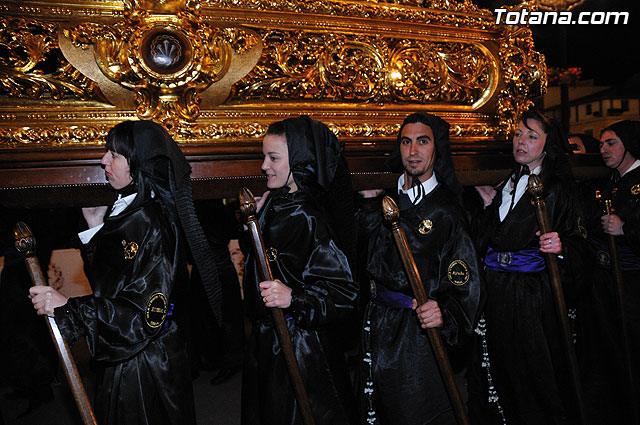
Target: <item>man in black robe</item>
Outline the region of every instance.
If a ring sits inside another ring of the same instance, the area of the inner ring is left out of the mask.
[[[591,263],[595,265],[591,272],[592,292],[586,301],[581,317],[583,325],[579,341],[580,355],[585,375],[583,386],[586,392],[587,405],[592,413],[594,423],[631,423],[632,411],[640,406],[640,299],[640,197],[640,121],[626,121],[615,123],[604,129],[601,136],[600,149],[605,165],[611,169],[609,176],[584,184],[582,198],[589,243],[594,248]],[[627,369],[616,288],[609,249],[609,237],[612,235],[616,245],[622,279],[624,299],[623,309],[631,360],[631,377]],[[603,200],[612,200],[613,213],[607,215]],[[633,391],[629,387],[630,377],[634,384]]]
[[[365,354],[359,368],[359,395],[363,422],[373,424],[455,424],[456,420],[425,329],[437,327],[441,329],[443,339],[449,347],[462,347],[471,335],[481,301],[481,283],[475,249],[468,233],[464,212],[460,204],[461,187],[456,179],[449,151],[449,124],[434,115],[415,113],[405,119],[399,133],[396,147],[386,164],[392,171],[403,172],[398,181],[398,188],[388,192],[396,201],[400,210],[400,225],[404,230],[429,299],[426,303],[418,307],[389,226],[383,218],[381,208],[382,190],[360,191],[363,198],[357,216],[363,237],[368,241],[365,279],[369,282],[372,300],[367,307],[362,341]]]

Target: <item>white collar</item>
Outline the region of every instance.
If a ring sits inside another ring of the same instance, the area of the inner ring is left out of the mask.
[[[639,167],[640,165],[640,160],[636,160],[625,172],[621,174],[621,177],[633,170]]]
[[[137,192],[123,197],[119,194],[117,199],[114,203],[110,216],[114,216],[119,214],[127,208],[133,201],[137,195]]]
[[[422,199],[416,199],[421,195],[421,191],[415,189],[417,186],[411,188],[407,190],[404,190],[403,187],[405,183],[405,175],[403,172],[398,179],[398,194],[407,194],[411,202],[415,204]],[[430,178],[425,181],[421,184],[424,190],[424,196],[428,195],[438,184],[435,171]]]

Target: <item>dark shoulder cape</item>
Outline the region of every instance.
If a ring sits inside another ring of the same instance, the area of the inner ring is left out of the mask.
[[[151,200],[136,208],[128,209],[116,216],[105,218],[104,225],[83,249],[85,271],[93,290],[93,295],[70,299],[66,305],[55,310],[56,320],[66,340],[71,341],[84,337],[101,372],[95,405],[96,414],[100,424],[176,424],[195,423],[193,396],[183,338],[179,335],[176,323],[168,318],[172,292],[176,285],[185,284],[188,277],[185,259],[177,229],[166,220],[159,202]]]
[[[298,361],[309,398],[316,424],[347,424],[350,392],[348,378],[340,349],[331,338],[330,330],[337,327],[354,310],[357,288],[353,280],[346,257],[337,247],[321,211],[304,192],[298,191],[266,201],[259,220],[273,276],[292,289],[292,305],[284,311]],[[250,253],[246,258],[244,279],[245,301],[248,313],[253,321],[253,329],[247,349],[243,379],[242,421],[243,425],[300,424],[301,420],[280,346],[271,321],[271,314],[264,306],[258,288],[260,280],[254,254]]]

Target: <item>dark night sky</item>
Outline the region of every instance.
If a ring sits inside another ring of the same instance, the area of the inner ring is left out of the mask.
[[[591,12],[608,11],[629,12],[630,16],[628,25],[531,25],[537,50],[545,55],[548,67],[562,66],[562,33],[566,33],[567,59],[566,65],[570,67],[582,67],[582,79],[594,78],[596,84],[607,85],[623,81],[632,75],[640,72],[640,68],[636,65],[640,56],[640,0],[585,0],[582,4],[572,10],[575,14],[585,10]],[[473,0],[474,4],[492,11],[502,5],[520,3],[517,1]]]

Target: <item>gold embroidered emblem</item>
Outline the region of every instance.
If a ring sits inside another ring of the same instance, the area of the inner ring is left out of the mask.
[[[130,242],[128,243],[124,240],[122,240],[122,244],[124,248],[124,259],[129,260],[134,259],[136,255],[138,250],[138,244],[134,242]]]
[[[145,319],[148,326],[153,329],[160,327],[164,322],[167,316],[168,308],[168,302],[166,297],[162,292],[157,292],[152,295],[147,304],[145,312]]]
[[[635,185],[631,187],[631,193],[632,195],[636,195],[640,194],[640,184],[635,184]]]
[[[426,219],[422,221],[418,227],[418,230],[420,234],[425,235],[429,234],[431,231],[433,227],[431,220],[427,219]]]
[[[506,267],[510,265],[513,259],[512,254],[511,252],[498,252],[497,255],[497,260],[499,264],[503,267]]]
[[[461,286],[467,283],[470,278],[470,274],[469,269],[467,265],[464,261],[460,260],[455,260],[450,263],[448,270],[448,277],[451,282],[452,283],[457,286]]]
[[[266,250],[266,256],[269,261],[274,261],[277,259],[278,253],[276,249],[272,247],[271,247]]]
[[[587,232],[586,228],[582,225],[582,217],[578,217],[577,222],[577,226],[579,233],[582,237],[586,239],[587,237]]]
[[[370,280],[370,293],[372,298],[376,298],[377,294],[377,290],[375,282],[372,280]]]

